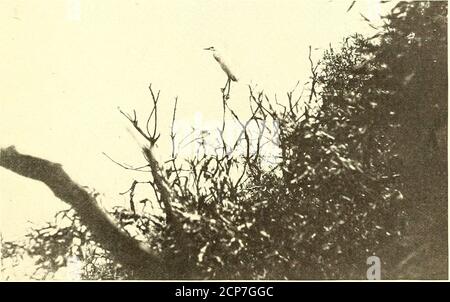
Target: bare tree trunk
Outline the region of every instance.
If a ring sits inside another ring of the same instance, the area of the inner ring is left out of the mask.
[[[111,253],[112,257],[120,263],[130,269],[135,273],[134,278],[139,279],[162,279],[169,278],[165,265],[162,260],[143,245],[131,238],[117,227],[108,216],[97,204],[93,197],[67,175],[60,164],[55,163],[42,159],[27,155],[21,154],[12,146],[4,149],[0,149],[0,166],[25,177],[41,181],[47,185],[57,197],[71,206],[76,210],[81,220],[90,230],[94,236],[95,240]]]

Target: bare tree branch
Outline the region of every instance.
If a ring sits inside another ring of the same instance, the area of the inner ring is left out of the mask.
[[[46,184],[58,198],[70,205],[76,210],[81,220],[92,232],[95,238],[106,250],[110,251],[112,256],[123,265],[129,268],[135,272],[134,277],[140,279],[164,279],[169,277],[165,265],[160,258],[152,253],[148,248],[131,238],[119,229],[97,204],[94,198],[85,190],[71,179],[65,172],[60,164],[54,163],[47,160],[19,153],[13,146],[4,149],[0,149],[0,166],[25,177],[40,181]]]

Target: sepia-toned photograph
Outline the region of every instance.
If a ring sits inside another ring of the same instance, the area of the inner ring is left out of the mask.
[[[312,280],[448,280],[448,181],[447,150],[448,96],[447,1],[343,0],[130,0],[41,0],[0,0],[0,281],[167,280],[301,281]],[[269,288],[260,287],[254,294],[271,296]],[[196,296],[183,287],[175,296]]]

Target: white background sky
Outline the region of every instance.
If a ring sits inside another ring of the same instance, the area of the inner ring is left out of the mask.
[[[106,152],[116,160],[138,165],[143,163],[141,154],[128,130],[129,126],[117,110],[117,106],[128,112],[135,108],[143,118],[150,108],[150,98],[147,87],[151,81],[155,89],[161,89],[161,144],[168,140],[168,129],[175,95],[179,97],[178,119],[187,125],[193,124],[196,116],[206,122],[220,120],[222,108],[220,90],[227,78],[210,54],[202,49],[213,45],[224,52],[240,80],[233,88],[230,103],[238,112],[247,106],[247,84],[257,84],[270,94],[283,95],[294,87],[298,80],[305,83],[308,79],[308,45],[320,49],[315,51],[316,59],[331,42],[335,47],[346,36],[355,32],[369,34],[374,32],[362,19],[360,13],[373,20],[390,9],[394,3],[380,5],[377,1],[358,1],[350,12],[346,12],[352,0],[321,1],[279,0],[177,1],[47,0],[43,1],[21,0],[0,0],[0,147],[15,145],[19,151],[62,163],[65,169],[78,183],[92,187],[105,194],[110,203],[120,203],[126,200],[117,193],[127,190],[134,176],[109,161],[101,152]],[[38,223],[51,219],[55,211],[65,206],[43,184],[18,176],[0,167],[0,230],[7,240],[23,234],[29,225],[27,221]],[[162,157],[168,156],[166,149],[161,145],[160,153]]]

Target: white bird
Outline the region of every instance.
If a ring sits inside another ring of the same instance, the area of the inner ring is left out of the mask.
[[[231,83],[231,81],[237,82],[238,78],[234,75],[230,69],[229,65],[227,64],[223,58],[214,47],[211,47],[203,49],[205,50],[212,51],[214,59],[218,62],[223,70],[227,75],[227,81],[224,88],[221,89],[224,93],[225,91],[228,86],[228,90],[227,95],[229,95]]]

